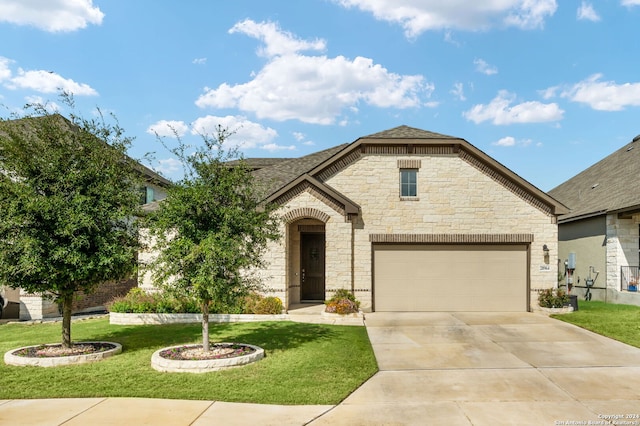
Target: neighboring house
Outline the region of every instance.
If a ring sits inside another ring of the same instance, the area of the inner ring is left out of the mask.
[[[589,290],[589,294],[593,300],[640,305],[640,293],[638,293],[640,236],[640,184],[636,179],[640,171],[640,136],[602,160],[550,191],[550,194],[570,208],[570,212],[559,217],[559,258],[562,263],[569,258],[570,253],[575,254],[576,263],[571,293],[583,297],[587,294],[587,278],[597,278]],[[566,285],[566,277],[562,284]]]
[[[19,304],[19,310],[15,309],[21,320],[38,319],[59,316],[58,305],[51,300],[41,295],[27,293],[21,289],[4,288],[7,301],[11,304]],[[101,310],[105,308],[106,303],[115,297],[126,294],[130,289],[138,285],[137,276],[120,281],[106,282],[97,287],[95,292],[88,294],[80,294],[74,302],[73,313]],[[145,210],[155,202],[166,198],[166,190],[171,185],[170,181],[141,164],[137,164],[137,169],[144,180],[144,186],[140,188],[141,196],[140,202]],[[4,121],[1,125],[11,125],[20,124],[21,120]],[[65,117],[59,116],[61,122],[69,126],[74,126]],[[6,310],[3,317],[7,317]]]
[[[280,205],[276,212],[282,217],[281,240],[269,244],[266,255],[267,267],[261,271],[266,293],[280,298],[287,308],[302,302],[320,302],[331,297],[335,290],[342,288],[352,290],[366,311],[527,311],[537,304],[537,290],[556,286],[557,265],[542,248],[557,254],[557,215],[569,212],[564,206],[464,140],[404,126],[360,138],[356,141],[299,158],[281,161],[262,167],[254,167],[254,175],[267,194],[266,201]],[[152,289],[153,284],[148,280],[142,284]]]

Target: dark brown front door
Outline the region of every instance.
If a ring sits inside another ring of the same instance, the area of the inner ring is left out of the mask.
[[[323,301],[325,298],[325,234],[321,233],[301,233],[301,269],[300,273],[301,285],[301,301]]]

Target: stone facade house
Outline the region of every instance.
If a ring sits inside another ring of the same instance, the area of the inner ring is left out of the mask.
[[[640,137],[636,137],[615,152],[550,191],[551,195],[570,208],[570,212],[559,216],[559,252],[560,266],[571,257],[575,258],[575,268],[571,293],[582,297],[586,296],[594,300],[640,305],[640,295],[638,289],[640,258],[640,182],[634,179],[640,172]],[[587,293],[587,279],[595,280]]]
[[[336,289],[352,290],[365,311],[527,311],[537,304],[537,290],[555,287],[557,280],[557,263],[548,259],[557,254],[558,215],[569,213],[565,206],[529,183],[463,139],[404,126],[360,138],[356,141],[299,158],[273,162],[263,167],[256,165],[253,172],[258,182],[266,187],[267,201],[279,204],[277,212],[282,218],[282,239],[270,244],[266,257],[268,267],[260,272],[264,280],[266,293],[279,297],[287,308],[303,302],[319,302],[329,298]]]

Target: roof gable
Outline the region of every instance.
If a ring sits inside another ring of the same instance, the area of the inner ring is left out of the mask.
[[[273,167],[259,170],[253,173],[258,180],[270,179],[266,193],[266,202],[276,202],[300,183],[299,178],[306,175],[313,178],[315,187],[324,187],[324,192],[333,193],[337,192],[324,183],[331,177],[364,155],[405,155],[409,156],[417,154],[456,155],[474,167],[480,170],[524,200],[550,215],[566,214],[569,210],[556,200],[519,176],[463,139],[405,126],[394,128],[362,137],[348,145],[344,144],[318,153],[280,163]]]
[[[628,143],[613,153],[551,190],[549,194],[561,201],[571,209],[570,213],[562,216],[560,220],[566,220],[618,211],[640,210],[640,182],[637,178],[640,171],[640,137],[636,137],[632,142]]]

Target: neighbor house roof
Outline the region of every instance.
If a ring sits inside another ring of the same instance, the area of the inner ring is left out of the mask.
[[[570,208],[570,212],[560,217],[560,221],[569,221],[613,212],[622,213],[640,212],[640,152],[640,135],[610,155],[550,191],[549,194],[559,200]]]
[[[46,119],[48,116],[38,116],[36,117],[30,117],[11,120],[0,120],[0,136],[5,135],[12,130],[16,130],[22,132],[34,132],[34,126]],[[167,179],[145,166],[134,160],[136,170],[143,176],[145,180],[150,181],[160,186],[167,187],[173,184]],[[57,121],[61,129],[73,132],[81,130],[81,128],[63,116],[57,113],[49,116]]]
[[[561,203],[522,178],[463,139],[402,125],[398,127],[362,137],[350,144],[344,144],[300,158],[280,162],[273,166],[264,168],[254,172],[257,181],[262,183],[265,189],[267,203],[286,199],[287,195],[310,186],[344,207],[345,214],[357,213],[359,206],[345,197],[325,183],[328,178],[361,156],[368,153],[409,155],[421,152],[430,152],[457,155],[473,165],[523,198],[554,215],[567,213],[568,209]]]

